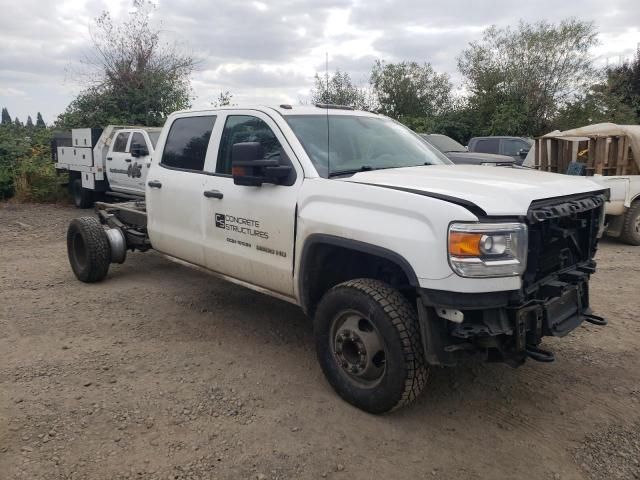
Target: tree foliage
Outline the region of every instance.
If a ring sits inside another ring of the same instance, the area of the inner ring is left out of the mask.
[[[471,42],[458,59],[458,67],[465,80],[465,85],[469,92],[469,104],[478,117],[478,135],[487,134],[538,135],[547,131],[559,109],[584,93],[594,81],[597,73],[588,51],[597,43],[597,34],[594,23],[568,19],[556,24],[543,21],[532,24],[521,22],[516,29],[491,27],[486,30],[481,41]]]
[[[350,76],[347,72],[342,72],[338,69],[333,73],[322,76],[316,73],[314,80],[314,86],[311,90],[310,95],[312,104],[328,104],[348,106],[361,110],[370,110],[374,108],[374,102],[370,92],[365,88],[355,85]]]
[[[221,91],[217,98],[210,104],[214,107],[232,106],[232,101],[233,95],[228,91]]]
[[[2,108],[1,119],[1,124],[5,125],[8,124],[12,123],[12,120],[10,116],[6,107],[4,107]]]
[[[64,194],[51,159],[50,152],[51,130],[47,128],[28,128],[10,121],[9,123],[0,124],[0,200],[15,196],[20,200],[29,201],[56,201],[62,198]]]
[[[451,93],[452,86],[448,75],[437,73],[429,63],[420,64],[414,62],[386,63],[378,59],[373,66],[370,81],[373,92],[379,105],[379,111],[393,118],[412,117],[432,117],[444,113],[450,109],[452,100]]]
[[[151,23],[152,4],[138,0],[134,2],[135,9],[124,23],[116,25],[107,11],[98,17],[91,32],[93,54],[84,61],[92,73],[86,87],[58,118],[57,124],[65,128],[78,127],[98,127],[110,124],[161,125],[167,115],[174,111],[190,107],[191,92],[190,75],[195,65],[194,59],[189,55],[178,50],[177,45],[161,41],[160,30]]]
[[[560,107],[557,117],[554,120],[554,128],[562,130],[593,123],[610,122],[621,124],[640,124],[640,50],[638,50],[633,60],[616,67],[608,68],[604,72],[602,81],[593,84],[586,93]]]
[[[41,128],[46,127],[46,125],[40,112],[37,112],[37,116],[36,125],[37,128]]]

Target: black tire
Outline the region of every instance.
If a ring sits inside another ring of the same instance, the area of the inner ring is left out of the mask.
[[[640,201],[635,201],[625,214],[622,232],[620,236],[620,240],[628,244],[637,246],[640,245]]]
[[[319,303],[314,320],[314,325],[317,355],[322,369],[329,383],[342,398],[351,404],[369,413],[380,414],[407,405],[416,399],[426,383],[428,371],[424,358],[416,310],[402,294],[383,282],[370,279],[356,279],[339,284],[328,291]],[[382,347],[383,355],[381,362],[380,351],[373,351]],[[350,325],[358,325],[353,330]],[[381,342],[370,341],[376,338]]]
[[[69,189],[74,203],[77,208],[84,209],[89,208],[93,205],[93,200],[92,191],[88,189],[82,187],[82,182],[80,178],[75,178],[70,180],[69,185]]]
[[[105,232],[98,220],[92,217],[80,217],[71,221],[67,233],[67,245],[69,262],[74,273],[81,282],[91,283],[101,281],[107,275],[109,267],[111,254],[109,241]]]

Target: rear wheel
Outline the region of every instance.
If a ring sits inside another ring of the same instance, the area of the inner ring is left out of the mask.
[[[76,277],[81,281],[88,283],[98,282],[106,277],[109,267],[111,255],[110,245],[106,233],[98,220],[92,217],[80,217],[71,221],[67,233],[67,245],[69,262]]]
[[[91,207],[93,203],[92,195],[92,191],[88,189],[82,187],[82,182],[80,178],[75,178],[70,180],[69,185],[70,193],[72,197],[74,203],[77,208],[87,209]]]
[[[631,245],[640,245],[640,201],[635,201],[625,214],[622,232],[620,238],[624,242]]]
[[[370,279],[357,279],[337,285],[326,293],[319,304],[314,321],[317,354],[325,376],[336,392],[346,401],[367,412],[379,414],[401,407],[415,400],[425,385],[428,373],[423,355],[416,311],[402,294],[385,283]]]

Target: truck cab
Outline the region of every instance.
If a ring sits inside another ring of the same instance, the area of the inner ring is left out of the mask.
[[[160,131],[129,128],[125,128],[116,131],[106,154],[106,170],[110,189],[116,192],[137,195],[144,195],[145,188],[145,181],[151,162],[151,158],[159,136]]]
[[[588,284],[596,266],[594,259],[608,192],[592,180],[518,168],[489,168],[471,165],[457,166],[403,125],[381,115],[331,105],[282,107],[227,107],[208,110],[176,112],[167,118],[148,172],[145,203],[97,204],[97,216],[72,220],[67,236],[70,265],[81,282],[96,282],[106,277],[110,263],[123,263],[127,250],[156,250],[173,259],[200,267],[222,278],[296,304],[312,319],[318,359],[329,383],[343,399],[370,413],[383,413],[412,402],[425,385],[430,365],[450,366],[472,356],[517,367],[527,360],[553,361],[553,354],[540,346],[545,336],[563,337],[586,321],[601,326],[607,322],[590,311]]]

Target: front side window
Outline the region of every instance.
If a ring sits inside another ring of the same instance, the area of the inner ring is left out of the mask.
[[[147,147],[147,145],[144,137],[141,133],[137,132],[134,132],[132,138],[131,142],[131,146],[135,145],[133,144],[138,144],[143,147]]]
[[[325,177],[334,176],[368,170],[442,164],[452,164],[449,160],[434,147],[427,143],[406,127],[388,118],[347,115],[286,115],[286,120],[300,141],[320,176]]]
[[[124,153],[126,150],[126,148],[130,133],[128,132],[120,132],[116,137],[114,143],[113,152],[117,152]]]
[[[265,159],[276,157],[281,154],[282,146],[269,126],[261,119],[253,116],[243,115],[232,115],[227,118],[220,143],[217,162],[216,173],[223,174],[231,174],[231,160],[232,146],[237,143],[252,142],[259,142],[263,149]]]
[[[161,165],[168,167],[194,171],[203,171],[207,149],[215,120],[216,116],[198,116],[194,117],[177,118],[172,124],[166,140],[161,160]]]
[[[504,155],[513,156],[519,155],[520,150],[529,150],[529,144],[525,142],[520,140],[508,139],[503,139],[503,145]]]

